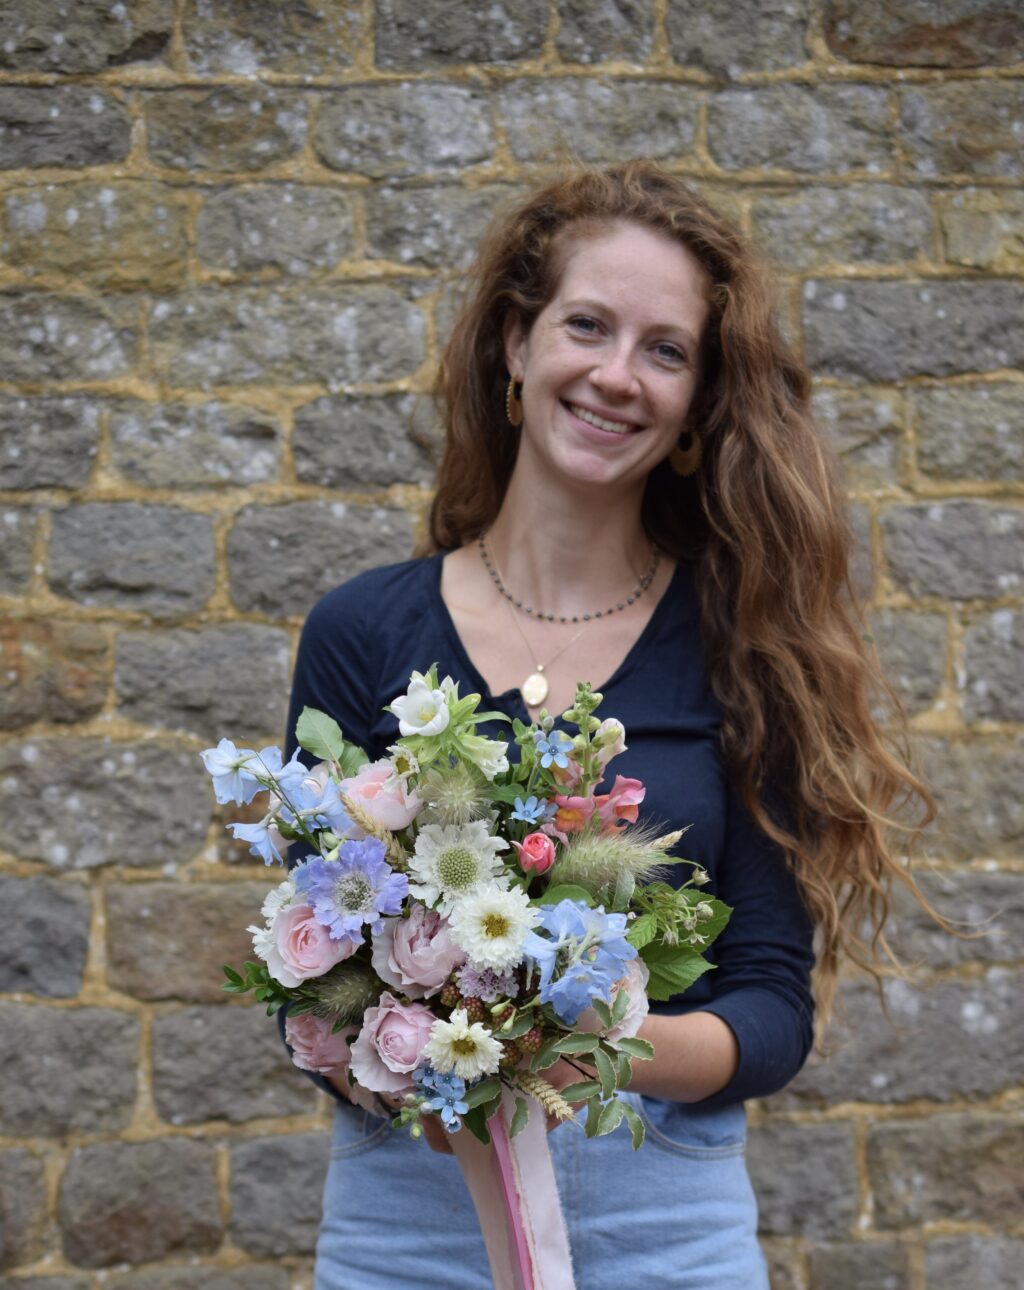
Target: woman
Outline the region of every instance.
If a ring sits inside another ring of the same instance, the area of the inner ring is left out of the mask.
[[[924,792],[878,732],[869,713],[875,676],[848,593],[849,540],[839,491],[808,411],[808,376],[780,337],[763,277],[741,237],[676,178],[640,161],[601,172],[581,172],[533,194],[490,232],[478,255],[471,292],[445,353],[437,389],[447,437],[424,559],[365,573],[329,595],[312,611],[300,644],[289,729],[305,704],[328,710],[373,759],[385,754],[396,724],[381,708],[404,689],[410,672],[435,662],[488,706],[524,718],[567,708],[577,679],[591,679],[627,730],[629,748],[615,767],[647,785],[642,817],[670,829],[691,826],[678,850],[709,870],[712,890],[735,910],[712,955],[718,965],[684,996],[652,1010],[640,1033],[655,1044],[655,1059],[637,1068],[632,1094],[648,1125],[648,1144],[634,1156],[624,1129],[592,1142],[568,1125],[550,1137],[580,1290],[638,1284],[720,1290],[768,1286],[756,1235],[756,1207],[743,1164],[743,1099],[777,1091],[798,1072],[812,1041],[812,936],[819,936],[817,998],[827,1011],[841,955],[864,957],[858,935],[866,919],[881,928],[889,880],[900,872],[885,842],[885,813],[895,798]],[[488,1287],[487,1265],[469,1198],[438,1134],[434,1154],[346,1104],[346,1083],[333,1081],[338,1105],[315,1287]]]

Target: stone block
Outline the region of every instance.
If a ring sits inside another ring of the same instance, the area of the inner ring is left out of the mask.
[[[244,743],[252,736],[272,736],[284,727],[287,711],[290,641],[284,631],[252,624],[234,624],[191,630],[124,632],[118,638],[115,678],[119,713],[137,722],[198,734],[214,743],[225,735]]]
[[[258,1118],[300,1114],[313,1111],[318,1093],[312,1084],[293,1067],[282,1044],[276,1019],[268,1017],[262,1004],[249,1007],[191,1007],[177,1013],[163,1013],[153,1020],[153,1091],[158,1114],[171,1125],[194,1124],[221,1119],[235,1124]],[[223,1078],[226,1071],[232,1072],[230,1079]]]
[[[1019,384],[1005,383],[971,382],[952,386],[916,386],[910,394],[917,427],[917,459],[920,470],[930,478],[943,480],[1024,481],[1024,402]]]
[[[412,527],[409,513],[393,508],[356,506],[343,503],[299,502],[270,507],[251,506],[241,511],[229,535],[227,545],[231,596],[237,608],[277,618],[304,615],[321,596],[338,584],[373,566],[409,558],[412,547]],[[309,558],[310,535],[315,535],[318,548],[334,552],[330,561]]]
[[[696,67],[717,76],[735,77],[745,72],[761,72],[779,70],[804,63],[807,58],[805,43],[808,21],[808,0],[741,0],[729,5],[709,5],[701,0],[669,0],[666,15],[666,27],[670,52],[675,62],[688,67]]]
[[[186,1265],[134,1272],[105,1281],[103,1286],[112,1290],[289,1290],[290,1282],[287,1268],[249,1263],[242,1267],[233,1269],[212,1268],[190,1263]]]
[[[810,1253],[810,1290],[911,1290],[912,1283],[908,1261],[907,1247],[896,1242],[860,1241],[839,1243],[814,1249]]]
[[[0,1150],[0,1270],[33,1261],[42,1255],[47,1211],[47,1193],[43,1159],[23,1149]]]
[[[1024,938],[1024,878],[1012,872],[968,872],[950,873],[925,871],[918,874],[918,883],[928,900],[963,936],[952,935],[936,923],[901,885],[895,893],[895,911],[888,932],[899,956],[909,963],[941,968],[966,964],[1005,963],[1018,959],[1018,948]]]
[[[891,185],[852,185],[841,188],[807,188],[795,193],[756,195],[751,207],[755,234],[777,262],[789,269],[812,270],[835,264],[855,263],[860,267],[895,264],[930,256],[933,219],[926,195]]]
[[[826,0],[824,20],[825,42],[834,56],[849,61],[903,67],[976,67],[1011,63],[1024,57],[1024,20],[1018,7],[1009,0],[946,0],[938,7],[927,0]]]
[[[611,162],[641,156],[674,161],[693,152],[701,93],[679,83],[617,78],[573,78],[513,81],[501,95],[510,148],[519,161],[552,161],[565,146],[585,162]]]
[[[385,187],[369,191],[366,197],[366,219],[367,239],[371,255],[408,264],[449,269],[468,265],[477,244],[496,208],[516,192],[508,186],[469,190],[457,187],[414,189]]]
[[[201,261],[209,268],[241,273],[275,271],[302,277],[316,271],[329,269],[352,253],[352,210],[349,195],[328,188],[269,183],[236,186],[210,195],[204,202],[197,222],[197,247]]]
[[[927,179],[948,175],[1018,179],[1024,176],[1024,150],[1021,146],[1020,102],[1020,82],[996,80],[958,80],[903,89],[900,107],[900,136],[905,156],[912,173]]]
[[[716,94],[711,101],[708,120],[708,146],[713,159],[726,170],[766,169],[813,173],[839,173],[861,170],[874,175],[889,167],[892,160],[887,89],[877,85],[835,84],[818,86],[774,85],[748,89],[729,89]]]
[[[79,504],[53,513],[50,549],[50,589],[85,606],[132,611],[163,619],[193,612],[201,608],[213,590],[214,572],[213,524],[210,517],[173,507],[116,502]]]
[[[110,1009],[82,1007],[70,1010],[0,1002],[0,1059],[4,1073],[5,1092],[0,1110],[0,1132],[12,1136],[60,1136],[72,1131],[99,1132],[122,1129],[128,1123],[135,1095],[139,1022],[133,1017]]]
[[[246,287],[203,289],[156,301],[150,317],[154,361],[160,375],[179,384],[194,384],[202,388],[233,384],[307,384],[317,381],[334,390],[344,384],[395,380],[413,374],[425,357],[423,315],[407,293],[389,286],[333,286],[291,292]]]
[[[426,82],[350,86],[322,96],[312,141],[321,162],[335,170],[358,173],[374,179],[393,178],[417,174],[457,174],[468,167],[491,159],[495,143],[489,98],[478,88]],[[446,124],[443,130],[435,128],[441,120]]]
[[[110,678],[110,652],[104,632],[92,623],[62,623],[57,621],[8,618],[0,621],[0,728],[14,728],[37,721],[75,722],[92,716],[102,708]]]
[[[920,712],[932,706],[943,678],[947,643],[947,622],[942,614],[926,614],[880,608],[871,617],[871,627],[878,649],[884,673],[909,714]]]
[[[304,0],[297,4],[282,4],[277,0],[199,0],[186,0],[182,22],[184,46],[192,69],[204,77],[226,74],[254,77],[270,72],[306,77],[317,77],[339,72],[350,66],[363,6],[359,0]]]
[[[191,488],[215,486],[249,486],[273,479],[277,473],[281,443],[276,418],[264,411],[231,403],[211,402],[201,404],[120,402],[111,409],[109,422],[112,464],[124,477],[150,488]]]
[[[0,1290],[90,1290],[89,1278],[84,1276],[20,1277],[6,1277],[0,1276]]]
[[[973,620],[968,624],[963,641],[964,660],[961,687],[964,691],[963,709],[965,718],[970,722],[980,720],[1024,722],[1024,611],[1003,609]]]
[[[916,375],[946,376],[961,372],[984,371],[1024,365],[1024,285],[1008,280],[926,281],[810,280],[804,284],[802,312],[807,361],[817,370],[842,379],[876,381],[897,380]]]
[[[94,402],[79,397],[59,398],[33,398],[0,396],[0,489],[79,488],[85,484],[89,476],[99,433],[99,410]]]
[[[497,0],[484,11],[472,5],[453,4],[448,0],[376,0],[376,62],[378,67],[419,71],[463,63],[501,64],[541,55],[547,27],[548,7],[546,0]]]
[[[818,387],[813,396],[814,415],[842,460],[845,478],[852,487],[876,488],[889,486],[899,480],[903,455],[902,432],[902,415],[898,399],[889,391],[860,388]]]
[[[133,1143],[103,1142],[73,1150],[60,1184],[58,1207],[65,1258],[79,1266],[93,1268],[154,1261],[168,1256],[213,1253],[223,1238],[215,1177],[215,1152],[208,1143],[178,1138]]]
[[[963,1236],[941,1237],[927,1242],[925,1249],[925,1274],[928,1290],[976,1290],[981,1285],[987,1290],[1019,1290],[1021,1269],[1024,1264],[1024,1239],[998,1236]]]
[[[1024,803],[1019,788],[1024,779],[1024,739],[1005,743],[965,743],[922,737],[917,740],[924,767],[924,778],[938,804],[938,820],[925,839],[930,854],[954,860],[1019,856],[1024,842]]]
[[[59,167],[81,168],[108,164],[124,160],[130,151],[131,124],[126,105],[108,92],[85,86],[32,87],[17,85],[0,85],[0,169]]]
[[[973,500],[954,500],[949,502],[897,505],[884,509],[880,517],[886,556],[891,577],[898,588],[914,596],[929,595],[960,599],[982,598],[1018,594],[1024,584],[1024,511]]]
[[[201,846],[208,827],[212,803],[208,777],[195,753],[153,743],[128,744],[102,739],[41,738],[0,745],[0,811],[9,819],[21,819],[26,802],[32,802],[33,828],[8,830],[4,846],[21,859],[43,861],[58,869],[85,869],[107,864],[133,866],[175,865],[191,859]]]
[[[184,885],[167,882],[132,883],[109,887],[107,897],[107,969],[110,986],[142,1000],[176,1000],[199,1003],[223,1003],[227,998],[221,987],[225,980],[222,968],[226,964],[237,966],[255,958],[247,926],[259,920],[259,912],[266,895],[280,879],[278,870],[263,881]]]
[[[27,276],[58,274],[113,288],[178,286],[185,277],[188,250],[185,225],[187,197],[184,191],[148,182],[94,182],[40,186],[15,190],[6,196],[6,234],[0,246],[4,259]]]
[[[858,1189],[851,1127],[838,1124],[806,1125],[768,1123],[750,1131],[747,1150],[749,1170],[758,1201],[761,1232],[769,1235],[819,1238],[848,1235],[856,1218]]]
[[[33,548],[36,524],[36,512],[28,508],[7,507],[0,510],[0,594],[17,595],[24,591],[30,582],[33,570]]]
[[[39,875],[24,879],[0,874],[0,909],[4,910],[5,932],[0,944],[0,993],[20,993],[59,997],[72,997],[80,991],[89,939],[90,900],[87,888],[78,883],[64,882]],[[54,946],[60,946],[60,953],[54,953]]]
[[[248,87],[220,87],[207,90],[178,88],[171,91],[146,91],[143,100],[150,157],[160,166],[192,172],[256,172],[293,158],[300,152],[306,135],[308,106],[304,95],[255,83]]]
[[[849,507],[852,542],[850,561],[851,578],[855,592],[864,601],[869,600],[873,592],[875,574],[872,547],[870,513],[866,505],[854,504]]]
[[[1024,194],[1013,190],[978,191],[972,188],[952,195],[940,203],[939,214],[947,261],[964,266],[1014,274],[1024,270]]]
[[[759,1242],[767,1264],[770,1290],[806,1290],[806,1279],[804,1273],[804,1261],[801,1251],[790,1238],[759,1237]]]
[[[948,1221],[1003,1225],[1017,1222],[1024,1202],[1024,1177],[1019,1166],[1024,1154],[1024,1124],[1019,1119],[981,1112],[931,1116],[911,1121],[890,1121],[868,1128],[867,1161],[875,1205],[875,1228],[884,1231],[925,1223]]]
[[[130,4],[111,4],[106,0],[79,0],[71,7],[63,0],[8,0],[0,10],[0,68],[16,71],[81,75],[102,72],[111,67],[163,63],[173,27],[174,0],[135,0]]]
[[[428,484],[434,476],[433,443],[423,426],[427,413],[419,395],[401,395],[377,397],[324,397],[295,411],[292,447],[296,473],[299,481],[334,488],[363,489],[401,483]]]
[[[321,1197],[329,1152],[329,1141],[326,1134],[313,1134],[253,1139],[235,1144],[231,1147],[231,1210],[230,1231],[233,1242],[248,1253],[266,1257],[313,1253],[321,1214]]]
[[[0,295],[0,366],[7,380],[32,383],[54,381],[99,381],[129,375],[137,359],[137,319],[135,302],[125,298],[90,299],[80,296],[7,292]]]
[[[651,6],[643,0],[609,0],[597,6],[589,0],[558,0],[559,29],[556,38],[556,48],[561,59],[569,63],[592,64],[613,61],[643,64],[652,52],[654,20]]]

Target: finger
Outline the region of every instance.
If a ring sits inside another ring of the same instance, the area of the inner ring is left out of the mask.
[[[448,1133],[434,1116],[427,1116],[421,1121],[425,1138],[431,1149],[442,1154],[453,1154],[453,1149],[448,1139]]]

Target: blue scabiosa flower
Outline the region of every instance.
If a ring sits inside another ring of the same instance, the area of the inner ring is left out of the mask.
[[[637,956],[637,950],[625,939],[626,916],[618,913],[606,914],[603,907],[591,908],[581,901],[563,900],[556,905],[540,907],[537,929],[527,932],[524,941],[525,952],[540,971],[540,1000],[551,1004],[559,1018],[568,1025],[574,1025],[581,1013],[598,997],[611,1004],[613,983],[625,975],[627,961]]]
[[[509,817],[530,825],[534,825],[549,818],[553,817],[557,810],[556,803],[538,798],[532,794],[524,800],[520,797],[515,798],[514,808]]]
[[[565,732],[553,730],[546,734],[540,731],[534,731],[534,737],[536,750],[540,757],[541,766],[546,769],[554,765],[563,769],[568,767],[568,755],[572,749],[573,741]]]
[[[297,867],[293,873],[296,887],[308,900],[318,921],[328,927],[331,940],[348,939],[356,946],[361,942],[365,924],[374,936],[383,930],[382,915],[398,915],[409,889],[406,875],[395,872],[386,862],[384,844],[376,838],[345,841],[339,849],[337,860],[313,859]]]

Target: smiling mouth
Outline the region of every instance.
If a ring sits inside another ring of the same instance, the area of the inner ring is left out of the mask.
[[[602,430],[616,434],[625,435],[635,431],[640,428],[632,423],[609,420],[598,415],[576,404],[566,404],[574,416]]]

